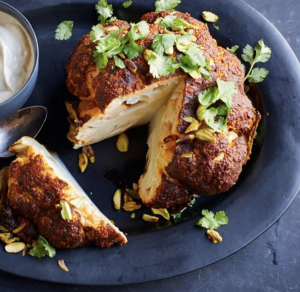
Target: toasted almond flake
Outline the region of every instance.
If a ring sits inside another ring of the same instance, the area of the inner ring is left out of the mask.
[[[26,225],[26,223],[22,223],[20,226],[13,230],[13,233],[17,233],[21,231]]]
[[[135,213],[132,213],[130,217],[133,219],[135,218]]]
[[[59,267],[63,270],[67,272],[69,271],[64,261],[65,260],[59,260],[58,263]]]
[[[147,214],[143,214],[142,218],[144,218],[142,219],[148,222],[156,222],[160,219],[158,217],[149,215]]]
[[[165,208],[161,208],[155,209],[157,208],[151,208],[152,212],[157,215],[160,215],[166,219],[166,220],[170,220],[170,215],[167,209]]]
[[[117,189],[119,190],[116,190],[113,197],[113,201],[114,207],[116,210],[120,210],[121,206],[121,193],[122,195],[121,189]]]
[[[14,243],[7,244],[5,247],[5,251],[9,253],[18,253],[22,251],[25,247],[25,244],[22,242],[12,242]]]
[[[136,203],[135,201],[130,201],[132,202],[128,202],[123,205],[123,209],[126,211],[131,212],[133,211],[141,208],[141,204]]]

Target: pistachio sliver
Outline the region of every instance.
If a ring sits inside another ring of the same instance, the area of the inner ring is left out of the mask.
[[[141,204],[139,204],[134,201],[129,201],[131,202],[128,202],[123,205],[123,209],[126,211],[131,212],[135,210],[137,210],[141,208]]]
[[[222,153],[215,157],[214,160],[215,162],[219,162],[223,160],[225,156],[225,154],[223,151]]]
[[[185,136],[179,138],[179,139],[176,140],[176,144],[184,144],[192,142],[195,138],[195,135],[194,134],[190,134]]]
[[[204,113],[207,107],[203,105],[200,105],[197,110],[196,114],[197,118],[199,121],[203,121],[204,119]]]
[[[185,133],[188,133],[192,131],[197,131],[199,129],[200,125],[199,121],[196,119],[192,117],[186,117],[184,118],[183,119],[183,120],[190,123],[189,127],[186,129]]]
[[[72,220],[72,214],[71,209],[67,201],[62,200],[61,202],[60,200],[60,204],[62,208],[61,213],[62,218],[65,220]]]
[[[113,197],[113,201],[114,207],[116,210],[120,210],[121,206],[121,193],[122,195],[121,189],[117,189],[119,190],[116,190]]]
[[[85,201],[85,197],[83,196],[79,196],[81,197],[77,197],[71,200],[70,201],[69,203],[76,208],[79,208],[77,209],[81,208]]]
[[[143,55],[146,61],[149,62],[150,60],[154,55],[154,51],[147,49],[145,49],[143,53]]]
[[[0,232],[2,233],[5,232],[3,233],[10,231],[4,227],[5,226],[0,225]]]
[[[82,173],[86,170],[88,163],[88,158],[86,154],[84,153],[80,153],[79,156],[79,167]]]
[[[142,219],[148,222],[156,222],[160,219],[158,217],[149,215],[147,214],[143,214]]]
[[[186,158],[192,158],[193,156],[193,154],[191,153],[185,153],[183,154],[179,157]]]
[[[216,139],[211,132],[206,129],[201,129],[199,130],[195,133],[196,137],[197,138],[202,141],[208,142],[210,143],[214,143],[212,144],[216,143]]]
[[[128,194],[126,191],[124,194],[124,203],[125,203],[129,202],[133,200]]]
[[[152,212],[157,215],[160,215],[166,219],[166,220],[170,220],[170,215],[167,209],[165,208],[161,208],[155,209],[157,208],[151,208]]]
[[[131,60],[130,59],[126,59],[124,62],[127,68],[134,73],[136,73],[137,69],[137,67],[135,63]]]
[[[211,12],[207,11],[203,11],[202,14],[202,16],[205,21],[213,23],[215,22],[220,18],[217,15]]]
[[[59,267],[63,270],[67,272],[69,271],[64,261],[65,260],[59,260],[58,263]]]
[[[116,145],[118,150],[121,152],[127,152],[129,147],[129,140],[126,134],[124,133],[123,133],[119,135]]]
[[[133,219],[135,218],[135,213],[132,213],[130,217]]]
[[[126,190],[125,188],[126,192],[131,198],[135,200],[139,200],[140,198],[138,192],[134,190],[126,188]]]
[[[21,231],[26,225],[26,223],[22,223],[20,226],[13,230],[13,233],[17,233]]]

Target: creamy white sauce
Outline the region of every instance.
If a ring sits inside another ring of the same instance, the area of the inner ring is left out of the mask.
[[[34,64],[34,52],[31,40],[28,34],[19,21],[7,14],[0,11],[0,103],[4,102],[16,94],[26,83],[32,72]]]

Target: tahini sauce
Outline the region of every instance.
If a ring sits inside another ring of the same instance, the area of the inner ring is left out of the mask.
[[[25,84],[32,72],[34,64],[34,52],[31,40],[28,34],[19,21],[7,14],[0,11],[0,103],[1,103],[7,100],[17,93]]]

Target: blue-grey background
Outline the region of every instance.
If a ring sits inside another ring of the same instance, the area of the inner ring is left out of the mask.
[[[202,291],[225,291],[236,292],[241,291],[246,292],[265,291],[269,292],[286,291],[300,291],[300,234],[299,230],[300,224],[300,199],[299,195],[286,213],[266,232],[246,247],[233,255],[213,265],[182,276],[150,283],[120,287],[91,287],[64,285],[42,282],[26,279],[0,272],[0,292],[31,291],[48,292],[84,291],[88,292],[101,291],[107,292],[140,291],[150,292],[167,291]],[[271,21],[283,35],[290,45],[299,59],[300,55],[300,0],[244,0]],[[24,0],[9,0],[9,4],[18,7],[18,2]],[[195,253],[200,252],[195,245]],[[212,0],[200,0],[204,1],[214,1]]]

